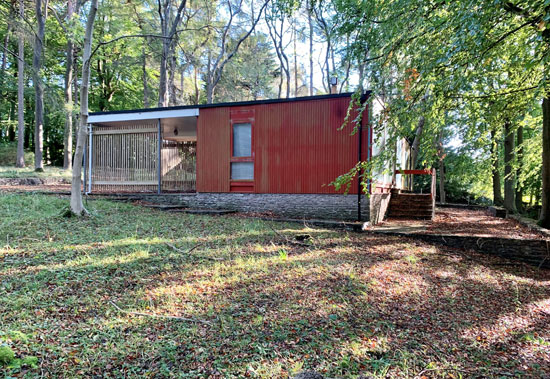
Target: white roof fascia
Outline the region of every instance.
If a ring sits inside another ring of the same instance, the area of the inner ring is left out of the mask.
[[[88,123],[90,124],[114,122],[131,121],[169,118],[188,117],[195,117],[199,115],[199,108],[189,108],[187,109],[164,110],[154,111],[131,112],[104,114],[90,115],[88,118]]]

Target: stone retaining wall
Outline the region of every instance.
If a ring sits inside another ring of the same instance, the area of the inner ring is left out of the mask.
[[[271,212],[276,215],[293,218],[304,219],[316,218],[334,220],[357,220],[357,195],[321,194],[269,194],[235,193],[198,193],[194,194],[166,194],[158,195],[148,194],[132,195],[131,198],[161,204],[178,204],[189,208],[206,209],[221,209],[234,210],[242,212]],[[369,220],[369,198],[364,196],[361,203],[362,215],[363,220]]]

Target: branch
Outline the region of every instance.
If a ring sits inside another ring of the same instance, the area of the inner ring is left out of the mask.
[[[244,36],[239,39],[233,50],[219,66],[216,70],[215,81],[213,84],[215,86],[220,79],[222,70],[229,60],[235,55],[238,50],[240,46],[249,36],[254,30],[262,14],[270,0],[266,0],[261,8],[258,13],[258,17],[254,20],[252,26]]]
[[[189,318],[167,315],[163,315],[153,314],[138,312],[129,311],[122,309],[112,301],[110,301],[110,304],[114,307],[120,312],[132,315],[149,317],[156,318],[163,318],[176,320],[181,321],[187,321],[191,322],[207,324],[210,325],[211,323],[209,321],[191,318]]]
[[[59,16],[57,12],[53,7],[49,6],[48,7],[48,8],[53,14],[58,23],[62,29],[65,33],[65,34],[69,35],[69,31],[68,30]]]
[[[529,86],[531,87],[521,88],[504,92],[496,92],[491,94],[479,95],[467,96],[469,95],[449,95],[450,98],[459,99],[480,99],[511,95],[515,93],[524,92],[530,91],[538,88],[540,86]]]

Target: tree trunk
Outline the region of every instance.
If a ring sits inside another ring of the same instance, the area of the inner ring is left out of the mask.
[[[515,198],[516,208],[518,212],[522,213],[524,209],[523,204],[523,186],[520,181],[520,177],[523,167],[523,126],[520,124],[517,131],[517,140],[516,138],[517,146],[517,151],[516,156],[517,160],[516,181]]]
[[[501,189],[501,182],[499,164],[499,143],[496,137],[496,132],[493,128],[491,131],[491,160],[492,174],[493,196],[493,201],[494,205],[498,206],[502,206],[504,202],[503,199]]]
[[[415,132],[415,136],[412,144],[411,149],[410,159],[411,169],[416,169],[417,162],[419,153],[420,143],[422,138],[423,130],[425,123],[425,117],[421,116],[418,122]]]
[[[162,41],[162,50],[160,60],[159,97],[158,107],[166,107],[170,103],[168,76],[168,65],[174,53],[174,43],[173,39],[176,34],[184,9],[186,5],[186,0],[181,0],[177,10],[172,20],[172,2],[166,1],[163,6],[160,0],[158,0],[158,10],[161,23]]]
[[[24,154],[25,127],[24,116],[24,37],[22,27],[18,31],[18,74],[18,137],[16,163],[16,167],[25,167]],[[19,21],[23,24],[24,14],[24,0],[19,0]]]
[[[168,92],[167,75],[167,65],[169,57],[170,44],[168,39],[164,38],[162,45],[162,51],[160,59],[160,65],[159,88],[159,96],[158,107],[164,107],[168,106],[169,96]]]
[[[176,41],[175,42],[176,37],[174,37],[174,40],[170,48],[170,60],[168,78],[168,85],[169,99],[168,103],[170,106],[174,106],[177,104],[176,99],[176,88],[175,81],[177,61],[174,53],[175,49]]]
[[[8,21],[6,33],[4,41],[2,59],[1,69],[0,80],[0,88],[3,90],[5,75],[6,68],[7,64],[7,54],[10,36],[12,28],[12,26],[11,21]],[[10,8],[10,17],[11,15],[11,6]]]
[[[297,43],[296,38],[297,40],[296,20],[294,18],[293,23],[293,32],[294,36],[293,41],[294,66],[294,97],[298,97],[298,73],[297,52]]]
[[[88,118],[88,95],[90,72],[91,49],[93,32],[93,26],[97,12],[98,0],[92,0],[86,26],[83,50],[82,69],[82,79],[80,101],[80,122],[78,130],[76,147],[73,167],[70,204],[71,212],[76,215],[82,215],[87,213],[83,205],[81,188],[82,184],[82,180],[81,176],[84,147],[86,142]]]
[[[38,27],[34,41],[33,66],[33,82],[35,90],[35,171],[43,171],[43,149],[44,117],[44,90],[42,74],[42,59],[45,31],[45,23],[47,15],[48,1],[36,0],[35,5],[36,14]]]
[[[543,111],[543,129],[542,144],[543,148],[542,153],[542,205],[539,223],[542,226],[546,228],[550,228],[550,93],[546,93],[542,103]]]
[[[142,48],[142,68],[143,90],[143,95],[144,107],[146,108],[150,108],[149,93],[148,77],[147,70],[147,59],[144,45]]]
[[[443,143],[443,131],[441,130],[439,134],[438,148],[439,166],[439,181],[440,199],[440,203],[445,204],[446,203],[445,182],[445,168],[444,159],[445,157]]]
[[[308,15],[309,37],[309,65],[310,71],[309,92],[310,96],[313,96],[313,76],[314,78],[313,69],[313,31],[312,14],[312,10],[308,8]],[[309,4],[308,7],[310,6]]]
[[[64,153],[63,168],[67,170],[72,169],[73,124],[73,105],[74,107],[72,92],[73,73],[74,49],[73,42],[71,36],[68,36],[68,39],[66,49],[66,66],[64,86],[65,98],[65,108],[66,116],[64,134]],[[73,0],[67,0],[67,21],[70,22],[73,16],[75,9]]]
[[[515,177],[513,168],[514,154],[514,143],[515,137],[512,129],[512,125],[510,121],[506,119],[505,124],[504,158],[505,166],[504,191],[504,205],[507,210],[516,214],[515,197]]]

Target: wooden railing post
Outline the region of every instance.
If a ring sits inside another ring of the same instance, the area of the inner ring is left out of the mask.
[[[432,168],[432,184],[431,188],[432,204],[432,220],[435,215],[436,192],[437,191],[436,186],[436,169],[434,168]]]

